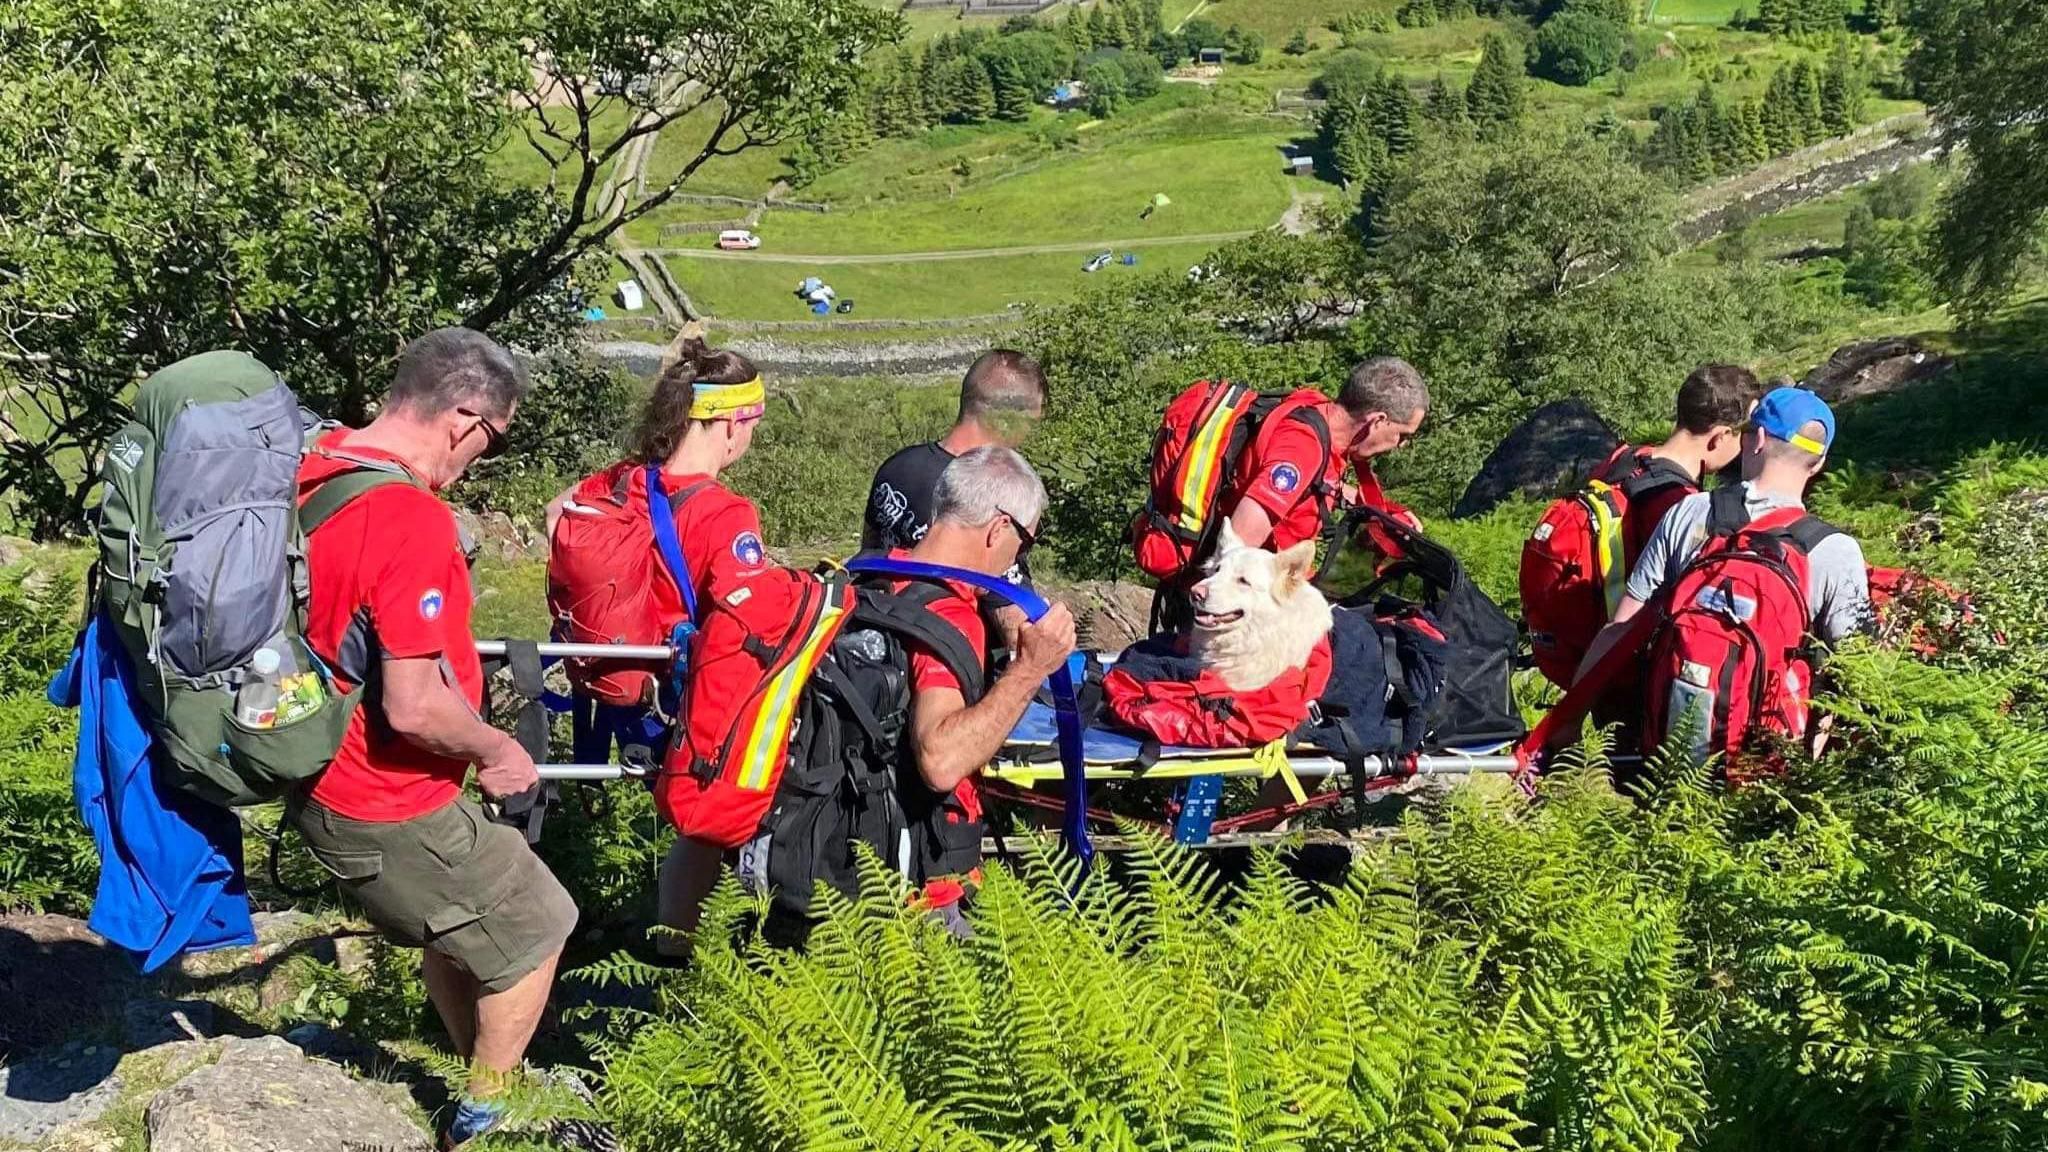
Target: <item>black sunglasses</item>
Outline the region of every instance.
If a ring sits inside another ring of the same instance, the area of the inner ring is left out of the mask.
[[[457,409],[460,414],[474,417],[486,436],[486,446],[479,459],[493,459],[503,455],[508,446],[508,433],[495,425],[480,413],[467,409]]]
[[[1039,533],[1026,527],[1022,521],[1014,515],[1005,511],[1001,514],[1007,519],[1021,541],[1018,553],[1020,558],[1029,553],[1038,541]]]

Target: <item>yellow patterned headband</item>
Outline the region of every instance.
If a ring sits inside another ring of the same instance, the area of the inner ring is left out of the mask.
[[[756,376],[744,382],[728,385],[722,385],[700,382],[694,386],[689,416],[692,420],[714,420],[723,419],[742,420],[761,416],[765,411],[765,388],[760,378]]]

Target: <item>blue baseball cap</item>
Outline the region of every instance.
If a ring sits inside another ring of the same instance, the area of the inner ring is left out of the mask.
[[[1816,455],[1824,455],[1831,446],[1836,430],[1835,418],[1829,406],[1811,391],[1794,387],[1780,387],[1767,392],[1753,412],[1750,423],[1773,438],[1794,444]],[[1821,439],[1817,442],[1800,431],[1808,424],[1818,422],[1823,430]]]

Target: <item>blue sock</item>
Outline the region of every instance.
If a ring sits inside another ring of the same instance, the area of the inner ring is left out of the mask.
[[[465,1096],[459,1101],[447,1132],[447,1143],[458,1146],[484,1134],[498,1126],[505,1119],[506,1109],[504,1104],[478,1100]]]

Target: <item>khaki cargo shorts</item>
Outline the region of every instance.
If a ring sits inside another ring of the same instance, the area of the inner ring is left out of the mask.
[[[289,816],[316,858],[386,937],[401,946],[430,949],[462,964],[489,994],[507,990],[557,952],[575,928],[579,914],[571,897],[515,829],[489,822],[478,805],[466,798],[414,819],[395,822],[364,822],[341,816],[301,796],[290,801]]]

